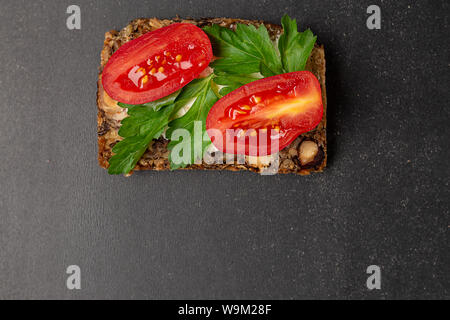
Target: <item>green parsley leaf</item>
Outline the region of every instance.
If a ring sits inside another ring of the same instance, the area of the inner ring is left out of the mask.
[[[151,141],[160,137],[165,129],[174,113],[176,113],[180,107],[178,104],[172,103],[155,111],[154,105],[140,105],[134,106],[128,110],[128,117],[123,120],[118,134],[125,139],[116,144],[112,150],[114,154],[109,161],[110,166],[108,170],[109,174],[126,174],[132,171],[148,147]]]
[[[133,105],[121,103],[119,101],[118,105],[123,108],[127,108],[129,109],[133,108],[137,106],[144,106],[153,108],[155,112],[156,111],[160,110],[161,108],[170,104],[174,103],[176,99],[179,95],[181,91],[182,90],[179,90],[172,94],[159,100],[139,105]]]
[[[221,58],[212,63],[212,67],[219,72],[223,72],[237,74],[245,74],[260,73],[265,77],[283,73],[281,60],[271,40],[266,28],[263,24],[257,28],[251,25],[238,24],[235,31],[218,25],[207,26],[203,30],[212,38],[216,56]]]
[[[284,31],[279,40],[278,45],[283,65],[285,72],[292,72],[305,70],[307,61],[314,47],[317,38],[309,29],[304,32],[298,32],[298,28],[296,20],[291,18],[286,14],[282,19],[282,24]]]
[[[170,122],[166,135],[170,141],[168,148],[171,152],[169,156],[171,170],[185,167],[194,164],[198,160],[203,159],[203,154],[206,149],[211,143],[211,141],[202,141],[206,130],[206,119],[211,108],[218,100],[211,87],[212,75],[206,78],[197,79],[184,88],[179,98],[184,99],[190,99],[195,98],[195,101],[187,113],[183,116]],[[190,155],[182,155],[181,163],[174,160],[174,152],[178,152],[178,149],[182,149],[186,144],[190,145]],[[178,141],[172,139],[174,132],[179,129],[184,129],[189,135],[190,141],[184,141],[181,137]],[[201,139],[201,143],[196,143],[195,139]],[[201,123],[201,127],[196,126],[196,122]]]
[[[262,78],[254,75],[238,74],[229,74],[218,72],[216,72],[213,81],[216,85],[223,87],[218,90],[219,99],[220,98],[239,88],[244,85]]]

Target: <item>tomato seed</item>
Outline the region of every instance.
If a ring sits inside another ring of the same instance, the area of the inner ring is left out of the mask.
[[[261,97],[256,96],[252,96],[250,99],[251,103],[256,104],[260,103],[261,101]]]

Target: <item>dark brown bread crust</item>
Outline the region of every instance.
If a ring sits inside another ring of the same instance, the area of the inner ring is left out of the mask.
[[[99,76],[97,101],[98,109],[98,143],[99,149],[98,158],[100,166],[107,169],[109,165],[108,161],[112,155],[112,148],[121,138],[117,135],[121,120],[126,116],[126,110],[121,109],[103,90],[101,79],[102,71],[108,60],[121,45],[140,36],[145,33],[176,22],[192,23],[200,27],[213,24],[234,28],[237,23],[251,24],[257,26],[264,23],[273,39],[279,36],[283,30],[280,26],[266,23],[262,21],[253,21],[237,19],[218,18],[204,19],[184,19],[176,18],[172,20],[161,20],[155,18],[151,19],[136,19],[121,31],[110,31],[105,34],[104,46],[101,55],[101,63]],[[306,175],[312,172],[321,172],[327,166],[326,119],[327,103],[326,97],[325,76],[326,67],[324,50],[323,46],[315,46],[307,65],[307,69],[315,74],[321,84],[324,108],[324,116],[322,121],[316,129],[299,137],[288,147],[279,153],[279,173],[291,173]],[[170,170],[170,165],[168,159],[169,152],[167,148],[168,141],[162,138],[152,142],[147,151],[137,165],[134,170]],[[186,169],[229,170],[234,171],[244,170],[259,172],[265,167],[261,164],[257,165],[246,162],[246,164],[194,165]],[[318,153],[306,164],[302,157],[304,153],[300,153],[301,145],[306,141],[314,141],[318,147]]]

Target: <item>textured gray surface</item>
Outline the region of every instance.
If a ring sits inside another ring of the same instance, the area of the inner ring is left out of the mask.
[[[0,298],[276,298],[450,298],[449,201],[449,68],[448,43],[450,6],[447,1],[126,1],[75,1],[82,8],[82,31],[68,31],[65,25],[67,7],[72,1],[2,1],[0,15],[0,146]],[[172,17],[177,14],[196,17],[221,16],[264,19],[276,23],[284,13],[288,13],[313,30],[327,49],[331,164],[326,172],[308,177],[286,176],[264,177],[247,173],[213,172],[138,173],[131,178],[111,177],[96,164],[96,77],[104,31],[124,27],[130,19],[143,16]],[[82,268],[82,291],[70,292],[65,287],[65,268],[73,263]],[[370,292],[366,289],[366,267],[372,264],[381,265],[383,274],[382,291]],[[382,7],[383,24],[381,31],[369,31],[365,25],[367,5],[376,3]]]

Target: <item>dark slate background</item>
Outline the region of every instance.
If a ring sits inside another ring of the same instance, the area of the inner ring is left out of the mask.
[[[0,15],[0,111],[0,298],[45,298],[80,299],[84,298],[215,299],[285,299],[316,298],[349,299],[450,298],[449,201],[449,44],[449,1],[333,1],[329,0],[255,1],[140,1],[54,1],[2,0]],[[302,26],[312,28],[326,48],[328,67],[330,165],[326,172],[307,177],[287,176],[262,177],[251,173],[205,172],[139,173],[130,178],[110,176],[96,164],[96,79],[104,31],[123,27],[136,17],[211,16],[240,17],[278,22],[285,12],[299,19]],[[66,27],[66,8],[73,3],[80,5],[82,12],[82,31],[69,31]],[[382,290],[370,292],[366,287],[366,268],[373,263],[382,267]],[[66,267],[73,264],[82,268],[82,291],[66,290]],[[376,31],[366,29],[367,8],[372,3],[382,7],[382,29]]]

